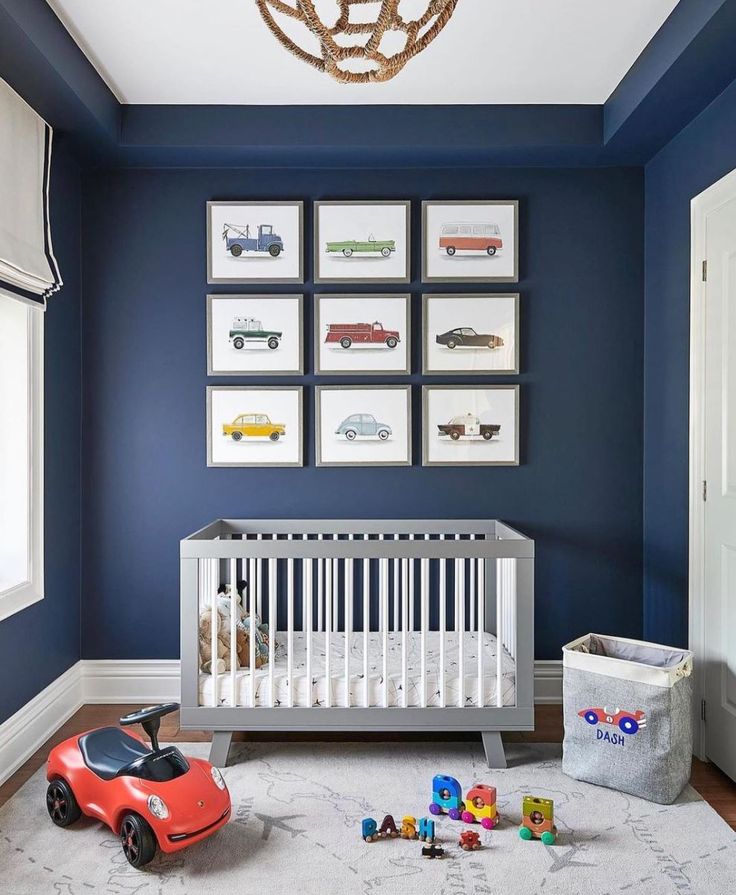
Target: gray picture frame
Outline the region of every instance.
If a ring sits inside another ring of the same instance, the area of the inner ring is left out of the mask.
[[[304,375],[304,293],[271,293],[265,294],[259,293],[245,294],[210,294],[206,295],[207,303],[207,376],[216,376],[260,377],[273,376],[299,376]],[[249,370],[218,370],[213,367],[212,318],[212,307],[214,302],[240,300],[262,299],[268,301],[283,299],[298,299],[298,368],[291,370],[267,370],[260,372],[256,372]]]
[[[314,226],[313,247],[313,282],[320,285],[327,284],[392,284],[407,284],[411,282],[411,200],[394,199],[378,200],[365,199],[363,200],[315,200],[313,204],[313,222]],[[319,215],[321,207],[336,206],[380,206],[382,205],[405,206],[405,241],[406,247],[405,270],[404,275],[400,277],[348,277],[344,276],[330,277],[320,275],[320,247],[321,243]]]
[[[376,467],[405,467],[413,465],[412,435],[412,388],[410,384],[367,384],[341,384],[319,385],[315,387],[315,424],[314,428],[315,448],[315,462],[317,467],[348,467],[355,468],[367,466]],[[406,393],[407,416],[407,426],[406,461],[323,461],[322,440],[322,391],[344,391],[348,390],[357,391],[379,391],[388,390],[393,391],[402,390]]]
[[[207,260],[207,285],[228,284],[256,285],[277,284],[304,284],[304,201],[300,200],[211,200],[206,202]],[[212,222],[211,208],[220,206],[261,207],[294,207],[298,208],[299,255],[298,260],[299,272],[297,277],[214,277],[213,272],[213,264],[212,249],[213,245]]]
[[[422,298],[422,375],[441,376],[470,376],[481,375],[486,376],[509,375],[518,375],[520,371],[520,292],[510,292],[508,293],[423,293]],[[428,306],[432,300],[442,300],[457,301],[466,300],[473,301],[477,300],[492,301],[500,299],[512,299],[514,303],[514,367],[506,369],[469,369],[460,367],[454,368],[432,368],[428,366],[428,348],[429,342],[428,321],[429,317]]]
[[[421,283],[518,283],[519,279],[519,200],[513,199],[481,199],[465,200],[444,199],[440,200],[422,200],[421,265]],[[511,206],[514,210],[514,258],[513,275],[509,277],[505,276],[482,277],[476,276],[429,276],[427,269],[428,252],[427,239],[427,211],[429,207],[438,205],[497,206]]]
[[[283,386],[249,385],[211,385],[206,387],[207,464],[207,468],[300,468],[304,466],[304,388],[300,386]],[[232,462],[212,461],[212,394],[216,391],[289,391],[298,393],[298,415],[299,423],[298,460],[293,462]]]
[[[314,369],[315,375],[324,376],[411,375],[411,351],[412,343],[411,320],[411,293],[315,293],[313,297],[313,327]],[[357,299],[364,301],[387,298],[394,299],[403,299],[405,303],[405,340],[406,344],[405,355],[405,364],[401,367],[396,367],[388,369],[372,369],[368,367],[363,367],[350,370],[330,370],[322,368],[320,356],[321,338],[321,305],[322,299],[334,300]]]
[[[452,384],[422,385],[422,465],[426,467],[477,467],[481,466],[516,467],[520,466],[520,384],[474,384],[468,385]],[[515,394],[514,407],[515,430],[514,437],[514,460],[488,461],[438,461],[429,459],[429,450],[430,422],[428,418],[428,407],[429,393],[434,390],[487,391],[513,390]]]

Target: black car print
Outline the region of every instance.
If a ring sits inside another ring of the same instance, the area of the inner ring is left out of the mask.
[[[491,334],[477,333],[472,327],[459,327],[436,336],[436,342],[441,345],[444,345],[451,349],[458,347],[485,347],[492,349],[500,347],[504,345],[504,341],[501,337]]]

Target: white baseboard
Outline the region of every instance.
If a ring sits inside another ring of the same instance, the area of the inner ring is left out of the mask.
[[[0,725],[0,785],[4,782],[51,736],[82,706],[82,684],[80,663],[78,662],[65,672],[8,719]]]
[[[0,726],[0,785],[6,780],[83,705],[104,703],[133,705],[180,701],[180,660],[80,660]],[[555,704],[562,702],[562,662],[540,660],[535,662],[535,704]]]
[[[562,704],[562,660],[536,660],[534,671],[534,682],[535,704]]]

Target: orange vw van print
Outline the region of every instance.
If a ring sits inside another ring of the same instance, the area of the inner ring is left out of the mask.
[[[499,226],[495,223],[483,222],[449,222],[441,225],[439,240],[439,248],[444,249],[449,256],[454,256],[458,250],[464,250],[485,252],[490,256],[495,255],[498,250],[503,248],[503,242]]]

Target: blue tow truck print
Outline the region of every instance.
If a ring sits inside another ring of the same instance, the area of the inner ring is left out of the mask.
[[[245,252],[267,253],[272,257],[277,258],[284,249],[283,239],[273,231],[273,226],[269,224],[260,224],[257,228],[257,236],[250,236],[250,224],[243,227],[231,224],[224,223],[222,237],[225,243],[226,250],[234,257],[239,257]]]

